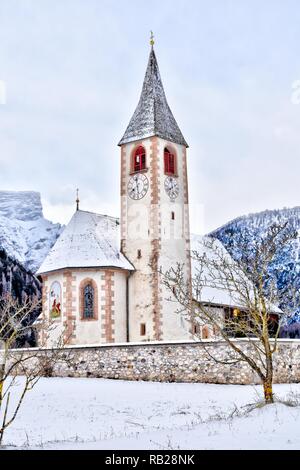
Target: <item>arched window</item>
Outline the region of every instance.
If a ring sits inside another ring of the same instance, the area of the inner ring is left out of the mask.
[[[168,148],[165,148],[164,153],[164,166],[165,174],[172,175],[174,175],[176,172],[176,157],[174,153],[173,152],[172,154]]]
[[[87,319],[89,318],[93,318],[94,316],[94,300],[95,302],[94,295],[94,289],[92,285],[91,284],[87,284],[84,288],[83,295],[84,304],[83,309],[83,318]]]
[[[207,326],[204,326],[202,329],[202,339],[209,339],[210,335],[209,330]]]
[[[79,288],[79,296],[80,316],[81,320],[98,320],[98,291],[96,282],[91,278],[86,278],[81,281]]]
[[[50,317],[53,318],[59,318],[61,315],[61,286],[59,282],[58,281],[54,281],[51,286],[50,290],[49,299],[49,303]]]
[[[136,172],[146,169],[146,154],[145,149],[143,146],[139,146],[135,151],[133,155],[133,162],[132,169],[135,173]]]

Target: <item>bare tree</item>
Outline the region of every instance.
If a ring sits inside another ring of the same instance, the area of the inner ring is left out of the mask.
[[[226,363],[246,362],[260,378],[263,385],[265,403],[273,403],[273,356],[277,350],[277,341],[280,328],[284,315],[278,308],[280,301],[280,295],[274,270],[274,261],[280,252],[296,238],[297,234],[285,224],[280,226],[276,224],[269,227],[266,233],[257,239],[251,240],[242,234],[239,240],[239,247],[244,256],[238,261],[233,260],[222,244],[217,240],[207,237],[199,249],[192,252],[193,275],[192,284],[193,296],[189,295],[190,288],[185,280],[183,266],[179,265],[163,274],[163,282],[181,306],[185,314],[194,326],[195,335],[202,338],[197,328],[202,325],[209,325],[216,336],[223,339],[228,345],[228,357],[223,362],[214,357],[215,361]],[[222,303],[236,308],[230,308],[225,309],[216,308],[217,300],[220,296],[224,299]],[[247,348],[235,339],[242,337],[246,339]],[[294,306],[297,299],[295,293],[290,293],[294,298]]]
[[[37,349],[13,349],[18,345],[18,341],[26,335],[31,327],[30,322],[27,320],[39,309],[40,301],[36,298],[26,300],[21,304],[10,295],[7,294],[0,298],[0,447],[2,443],[5,430],[11,425],[16,418],[27,392],[33,388],[38,381],[45,373],[45,365],[48,367],[56,362],[59,356],[59,351],[43,352]],[[14,393],[14,400],[11,400],[11,393],[13,388],[17,383],[17,376],[23,376]],[[51,323],[42,325],[45,331],[49,331],[52,327]],[[60,339],[58,346],[64,347]]]

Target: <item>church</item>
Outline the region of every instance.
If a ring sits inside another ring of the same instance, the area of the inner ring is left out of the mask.
[[[95,345],[118,342],[186,340],[193,338],[192,326],[183,313],[178,313],[180,307],[162,282],[161,274],[180,263],[183,267],[184,282],[191,283],[189,211],[187,165],[187,144],[168,104],[161,78],[152,40],[149,59],[138,105],[119,144],[120,150],[120,219],[81,210],[78,199],[75,213],[40,267],[37,274],[42,277],[43,284],[42,303],[42,318],[53,326],[49,329],[41,329],[38,343],[42,346],[53,346],[63,338],[64,343],[75,345]]]

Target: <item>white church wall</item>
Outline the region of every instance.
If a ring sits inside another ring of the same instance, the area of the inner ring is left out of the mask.
[[[129,144],[122,146],[122,182],[123,186],[121,189],[122,194],[121,207],[122,212],[121,217],[121,236],[125,243],[124,251],[129,260],[134,264],[136,271],[130,276],[129,283],[130,328],[130,341],[150,340],[154,338],[153,319],[152,291],[151,278],[151,258],[153,250],[149,236],[150,226],[151,188],[150,186],[142,200],[136,201],[128,197],[127,191],[127,187],[131,171],[131,161],[133,150],[142,144],[146,151],[146,165],[147,171],[143,173],[146,175],[151,187],[150,161],[151,147],[151,138]],[[141,324],[146,326],[146,334],[141,336]],[[138,250],[140,250],[141,258],[138,257]]]
[[[51,323],[50,327],[40,333],[39,345],[45,345],[49,347],[55,347],[62,341],[68,344],[81,345],[110,343],[116,341],[126,341],[126,284],[127,270],[95,269],[85,269],[60,271],[44,276],[43,287],[43,318]],[[96,305],[93,319],[82,319],[81,293],[83,284],[92,282],[94,289],[94,301]],[[54,282],[59,282],[61,289],[61,315],[56,318],[51,318],[49,305],[51,288]]]
[[[63,276],[61,272],[57,272],[43,277],[43,286],[42,309],[42,316],[44,323],[45,327],[44,331],[40,333],[39,344],[45,344],[50,347],[54,347],[60,343],[63,334],[64,328],[63,323],[64,313],[65,315],[64,306],[64,287]],[[53,303],[50,298],[51,294],[51,289],[54,283],[58,282],[60,286],[61,290],[60,308],[61,312],[60,316],[53,318],[51,314],[51,306]]]
[[[74,343],[81,344],[101,344],[101,332],[102,328],[101,321],[101,306],[103,302],[100,294],[103,283],[101,279],[101,270],[83,270],[75,271],[73,273],[76,278],[72,290],[73,290],[76,322],[75,339]],[[80,286],[82,282],[91,278],[95,283],[97,288],[97,319],[82,319],[82,314],[80,310]]]
[[[175,313],[179,306],[165,299],[171,295],[165,289],[158,275],[153,274],[156,269],[162,268],[163,272],[176,266],[176,262],[186,264],[186,278],[189,276],[188,262],[189,237],[186,172],[185,151],[184,146],[171,143],[159,138],[152,138],[122,146],[121,156],[122,176],[121,200],[122,212],[121,223],[123,246],[124,253],[137,269],[129,279],[130,311],[130,341],[156,340],[158,335],[157,328],[160,328],[160,340],[190,339],[189,324],[182,316]],[[146,165],[147,171],[143,172],[147,177],[149,182],[149,188],[145,196],[140,200],[136,201],[131,199],[127,193],[127,187],[130,176],[132,154],[138,145],[143,145],[146,151]],[[177,156],[177,172],[176,179],[179,185],[179,194],[175,201],[171,201],[165,190],[164,157],[164,150],[168,146]],[[141,336],[145,324],[146,333]],[[175,220],[172,220],[172,211],[175,215]]]
[[[185,147],[181,145],[169,142],[159,138],[159,165],[162,170],[159,187],[160,191],[161,215],[161,255],[159,259],[160,268],[164,274],[171,268],[176,269],[178,263],[184,266],[186,282],[190,274],[189,269],[188,250],[189,234],[188,215],[187,192],[187,184],[185,172]],[[191,338],[190,328],[190,324],[184,312],[177,312],[178,310],[182,311],[182,306],[177,303],[171,292],[162,285],[161,290],[163,340],[182,340]],[[179,188],[179,192],[175,201],[171,201],[165,189],[165,181],[167,177],[164,173],[164,150],[166,147],[175,152],[177,160],[177,174],[176,178]],[[174,212],[174,220],[172,220],[172,212]]]
[[[115,271],[114,274],[114,331],[115,329],[114,340],[116,342],[127,342],[127,333],[126,310],[126,285],[127,273],[124,271]]]

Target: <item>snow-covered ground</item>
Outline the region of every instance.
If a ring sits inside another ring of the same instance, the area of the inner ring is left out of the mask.
[[[292,407],[279,403],[248,411],[247,405],[258,401],[261,397],[261,386],[251,386],[133,382],[99,379],[59,378],[42,378],[32,391],[28,392],[19,415],[13,425],[7,430],[3,444],[10,446],[51,449],[300,449],[300,406]],[[285,399],[292,393],[294,399],[300,396],[300,383],[291,385],[275,385],[275,392],[278,398]],[[14,396],[19,390],[15,387]]]

